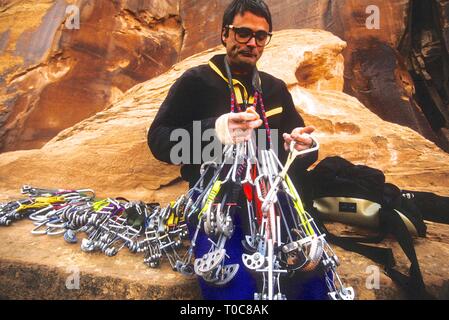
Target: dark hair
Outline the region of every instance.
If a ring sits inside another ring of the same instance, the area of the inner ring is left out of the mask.
[[[260,17],[265,18],[269,25],[269,32],[273,31],[272,30],[272,21],[271,14],[267,5],[263,0],[233,0],[231,4],[227,8],[224,13],[223,17],[222,28],[222,33],[224,28],[225,29],[225,35],[227,38],[229,29],[226,29],[226,25],[231,25],[236,15],[242,15],[247,11],[252,13]],[[223,38],[221,40],[224,46]]]

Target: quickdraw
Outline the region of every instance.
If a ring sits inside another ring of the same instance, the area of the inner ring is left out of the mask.
[[[133,253],[143,253],[143,263],[153,268],[160,266],[163,256],[167,259],[173,269],[187,276],[196,275],[217,286],[228,284],[238,274],[239,264],[226,264],[229,257],[226,250],[226,243],[234,234],[234,219],[241,194],[245,197],[247,215],[250,228],[241,243],[247,251],[241,258],[246,268],[262,276],[262,289],[254,294],[254,299],[273,299],[282,300],[288,298],[281,292],[280,277],[295,272],[323,272],[330,299],[354,300],[354,288],[344,286],[337,272],[339,260],[312,218],[305,210],[300,197],[286,172],[296,157],[318,149],[319,145],[314,139],[315,147],[306,151],[297,152],[292,143],[286,165],[282,165],[272,149],[260,151],[260,157],[256,156],[255,142],[251,140],[244,143],[226,147],[224,155],[229,161],[204,163],[202,167],[200,178],[193,188],[165,207],[141,202],[132,202],[122,198],[96,200],[94,190],[50,190],[24,186],[21,191],[29,198],[0,205],[0,225],[10,225],[13,221],[27,217],[35,224],[32,233],[38,235],[62,236],[67,243],[78,243],[77,234],[86,234],[81,243],[81,250],[85,252],[99,251],[108,256],[116,256],[124,247]],[[207,253],[200,257],[194,257],[194,249],[200,231],[206,234],[211,245]],[[187,243],[188,235],[187,222],[196,225],[190,243]]]
[[[165,208],[161,208],[158,204],[146,204],[142,202],[131,202],[122,198],[96,200],[94,191],[89,189],[83,190],[41,189],[28,186],[24,186],[21,191],[29,198],[0,205],[0,214],[2,225],[10,225],[12,221],[27,217],[32,220],[35,226],[30,233],[37,235],[63,235],[65,242],[73,244],[78,242],[77,234],[82,233],[86,234],[80,245],[82,251],[87,252],[101,251],[108,256],[114,256],[121,250],[126,247],[133,253],[144,252],[144,263],[151,267],[158,267],[163,256],[167,257],[172,266],[176,270],[176,261],[180,260],[177,251],[188,236],[184,213],[186,199],[182,197]]]

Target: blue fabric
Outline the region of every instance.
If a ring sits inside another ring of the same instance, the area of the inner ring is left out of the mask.
[[[239,264],[240,266],[236,275],[231,282],[224,286],[215,286],[205,281],[200,277],[198,277],[203,299],[210,300],[254,300],[254,293],[257,292],[257,284],[256,279],[250,271],[244,267],[241,257],[244,252],[241,242],[244,236],[241,226],[239,215],[236,215],[234,221],[235,228],[233,236],[229,239],[227,241],[225,246],[226,252],[229,256],[225,261],[226,264]],[[209,251],[211,244],[208,240],[208,236],[201,230],[198,235],[194,252],[196,257],[201,257]],[[189,223],[189,233],[192,237],[197,226]]]
[[[328,289],[323,274],[317,272],[310,274],[303,274],[299,272],[295,274],[295,276],[290,279],[286,277],[281,280],[281,290],[286,296],[288,300],[328,300]]]
[[[248,270],[243,264],[242,259],[242,254],[245,253],[241,242],[245,234],[243,231],[241,218],[243,214],[236,214],[234,217],[235,230],[233,236],[227,240],[225,247],[226,251],[230,258],[226,258],[225,264],[239,264],[240,267],[236,276],[231,282],[224,286],[215,286],[206,282],[200,277],[198,277],[203,299],[208,300],[254,300],[254,293],[259,292],[257,281],[261,276]],[[327,292],[327,288],[323,274],[311,273],[313,274],[306,274],[298,272],[293,277],[287,276],[281,276],[281,292],[285,294],[288,300],[319,300],[328,299]],[[211,244],[202,229],[198,235],[196,245],[194,252],[196,257],[201,257],[209,251]],[[192,237],[196,228],[196,224],[188,223],[190,237]],[[246,219],[246,213],[243,218]]]

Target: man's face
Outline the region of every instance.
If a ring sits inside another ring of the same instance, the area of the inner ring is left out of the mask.
[[[251,38],[248,43],[244,44],[238,43],[235,39],[235,31],[230,28],[228,38],[224,37],[224,30],[222,33],[222,37],[225,44],[229,63],[234,67],[243,71],[250,70],[255,67],[263,52],[264,47],[258,46],[254,37]],[[251,29],[253,32],[262,31],[269,32],[269,25],[265,18],[257,16],[252,13],[247,11],[242,15],[236,15],[232,24],[235,27],[239,28],[243,27]]]

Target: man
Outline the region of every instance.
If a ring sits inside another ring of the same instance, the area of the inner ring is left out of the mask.
[[[163,162],[174,163],[170,158],[170,151],[177,141],[169,141],[172,131],[181,128],[188,131],[192,139],[202,139],[193,135],[193,122],[198,121],[201,125],[201,130],[214,129],[219,140],[224,144],[231,144],[248,140],[253,130],[263,126],[267,132],[277,130],[282,134],[272,135],[280,149],[279,159],[285,161],[291,141],[296,141],[297,150],[304,150],[313,146],[309,134],[314,131],[314,127],[306,127],[303,120],[295,109],[291,96],[284,82],[264,72],[256,72],[256,64],[271,38],[272,26],[271,14],[266,4],[260,0],[233,0],[224,13],[221,37],[222,42],[226,49],[226,55],[215,55],[207,65],[202,65],[186,71],[171,88],[152,124],[148,134],[148,144],[154,156]],[[257,291],[255,277],[244,268],[241,262],[241,254],[243,250],[241,243],[242,234],[237,231],[229,241],[227,250],[241,266],[235,279],[224,289],[213,288],[200,281],[204,297],[210,299],[252,299],[252,294]],[[290,169],[291,178],[296,185],[303,180],[306,170],[317,158],[317,152],[296,161]],[[191,188],[199,178],[200,164],[182,163],[181,172],[182,178],[189,182]],[[253,109],[255,96],[263,96],[263,104]],[[235,223],[238,228],[241,219],[237,215]],[[259,75],[260,81],[258,86],[255,74]],[[235,112],[230,112],[231,105]],[[191,161],[193,157],[191,150],[190,155]],[[234,85],[228,86],[231,81]]]

